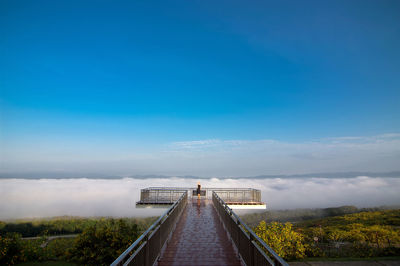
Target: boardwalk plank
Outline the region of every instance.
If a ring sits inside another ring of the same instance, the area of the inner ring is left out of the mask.
[[[158,262],[158,266],[173,265],[228,265],[237,266],[242,265],[239,258],[232,245],[225,231],[213,206],[211,201],[194,199],[194,201],[189,201],[178,222],[175,230],[164,252]]]

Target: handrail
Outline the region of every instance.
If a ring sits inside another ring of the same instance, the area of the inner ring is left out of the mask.
[[[264,253],[261,254],[270,265],[275,265],[275,264],[284,266],[288,266],[288,263],[285,261],[270,247],[258,236],[254,232],[250,227],[246,225],[238,215],[219,197],[215,191],[213,191],[213,203],[225,226],[230,235],[233,233],[227,229],[228,225],[221,215],[218,206],[216,206],[214,199],[218,202],[225,212],[234,222],[239,229],[241,225],[245,230],[241,230],[241,232],[245,233],[248,239],[251,243],[255,244],[255,248],[254,252],[258,251]],[[254,258],[249,258],[248,262],[244,259],[247,265],[257,265]],[[234,240],[234,242],[238,249],[240,253],[240,250]],[[269,253],[269,254],[265,253],[265,249]],[[240,254],[243,259],[243,254]],[[253,252],[251,256],[255,255]]]
[[[143,246],[142,241],[146,241],[154,235],[157,230],[159,230],[161,225],[167,221],[167,219],[171,217],[176,209],[180,207],[180,214],[173,217],[174,221],[179,216],[183,209],[182,204],[185,204],[187,200],[187,192],[184,192],[178,200],[161,216],[130,246],[110,265],[115,266],[125,265],[124,263],[130,258],[130,254],[134,251],[141,248]],[[153,264],[147,262],[145,264]],[[161,248],[164,243],[161,243]]]
[[[195,187],[149,187],[141,190],[140,199],[137,203],[138,205],[153,204],[170,204],[174,202],[180,194],[184,191],[188,191],[188,197],[192,196],[192,191],[196,191]],[[205,190],[205,195],[200,195],[205,197],[211,200],[213,191],[217,192],[221,199],[227,202],[235,203],[236,202],[263,204],[261,201],[261,191],[256,189],[250,188],[221,188],[203,187],[200,189],[204,192]],[[193,195],[197,196],[197,193],[193,194]]]
[[[177,190],[182,190],[180,191],[196,189],[198,187],[148,187],[141,190],[150,190],[148,189],[155,190],[172,190],[170,189]],[[258,189],[250,188],[233,188],[226,187],[222,188],[208,187],[201,187],[201,189],[214,190],[237,190],[241,191],[246,190],[256,190]]]

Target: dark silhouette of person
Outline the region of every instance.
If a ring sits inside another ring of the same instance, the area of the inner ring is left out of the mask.
[[[199,199],[200,197],[201,191],[201,187],[200,183],[198,183],[197,188],[197,195]]]

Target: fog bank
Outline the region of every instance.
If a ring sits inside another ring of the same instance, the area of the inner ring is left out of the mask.
[[[388,178],[360,176],[353,178],[290,178],[246,179],[219,179],[215,178],[198,180],[194,178],[162,178],[140,179],[127,178],[110,180],[104,179],[41,179],[37,180],[17,179],[0,179],[0,219],[11,219],[29,217],[44,217],[68,215],[77,216],[143,216],[160,215],[165,209],[135,209],[135,202],[139,200],[140,189],[151,186],[195,186],[199,180],[204,187],[250,187],[262,190],[262,200],[267,203],[267,209],[285,209],[331,207],[345,205],[354,205],[358,207],[365,207],[400,204],[400,178]]]

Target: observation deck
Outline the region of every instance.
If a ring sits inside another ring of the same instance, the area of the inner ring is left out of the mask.
[[[136,205],[140,207],[169,206],[168,210],[127,249],[113,262],[111,266],[128,265],[153,266],[178,265],[246,265],[250,266],[263,265],[289,265],[280,257],[237,216],[230,206],[256,206],[265,208],[265,204],[261,202],[261,191],[256,189],[218,188],[206,188],[199,191],[192,188],[161,188],[154,187],[141,190],[141,199]]]
[[[266,209],[266,204],[261,201],[261,191],[253,188],[202,188],[201,191],[200,198],[211,200],[213,192],[216,192],[223,201],[232,209]],[[168,207],[178,200],[182,193],[187,192],[189,199],[194,197],[197,198],[196,188],[190,187],[183,188],[181,187],[150,187],[141,190],[140,199],[136,204],[136,207],[144,207],[150,208],[164,206]]]

